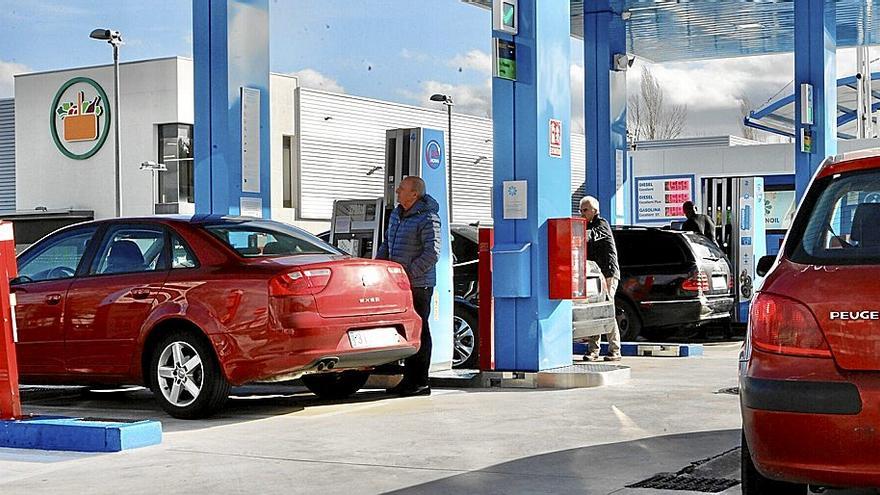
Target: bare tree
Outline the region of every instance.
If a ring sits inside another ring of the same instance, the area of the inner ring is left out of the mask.
[[[759,140],[758,136],[757,129],[745,125],[745,118],[749,116],[752,106],[750,99],[745,94],[741,94],[738,98],[740,111],[740,122],[742,136],[747,139],[754,140]]]
[[[647,66],[642,66],[642,78],[639,93],[631,96],[628,101],[627,125],[629,129],[629,133],[635,141],[665,139],[672,139],[680,136],[683,131],[687,121],[688,110],[686,105],[666,105],[664,92],[658,81]]]

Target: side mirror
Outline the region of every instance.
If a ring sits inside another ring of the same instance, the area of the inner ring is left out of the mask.
[[[760,258],[756,268],[756,272],[758,276],[763,277],[768,273],[774,264],[776,259],[776,255],[767,255]]]

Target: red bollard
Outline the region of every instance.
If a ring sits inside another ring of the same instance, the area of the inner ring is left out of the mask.
[[[494,228],[479,228],[479,244],[478,253],[479,273],[478,277],[479,295],[479,310],[478,314],[479,334],[479,363],[481,371],[487,371],[495,369],[494,348],[494,301],[492,289],[492,261],[491,250],[494,245]]]
[[[16,419],[22,416],[18,383],[18,370],[15,345],[16,338],[15,331],[14,309],[10,290],[9,281],[18,276],[15,254],[15,244],[12,223],[0,221],[0,321],[2,325],[0,332],[0,419]]]

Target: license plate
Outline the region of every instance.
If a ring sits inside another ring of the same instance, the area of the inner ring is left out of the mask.
[[[348,336],[352,348],[368,348],[392,346],[400,343],[400,335],[395,328],[375,328],[377,329],[357,330],[348,331]]]
[[[717,290],[728,289],[728,284],[725,276],[721,275],[722,276],[712,276],[712,289]]]

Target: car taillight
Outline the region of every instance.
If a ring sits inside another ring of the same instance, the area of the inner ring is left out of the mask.
[[[692,292],[709,292],[709,281],[708,277],[705,273],[700,271],[695,273],[689,278],[682,282],[681,288],[685,291]]]
[[[328,268],[317,269],[295,270],[277,276],[270,280],[269,287],[269,296],[294,296],[320,293],[328,284],[333,272]]]
[[[408,276],[403,268],[398,266],[389,266],[387,269],[391,275],[393,279],[397,284],[400,288],[408,291],[411,290],[411,287]]]
[[[831,352],[814,316],[806,306],[792,299],[770,294],[759,293],[751,304],[749,325],[751,343],[754,348],[773,353],[797,356],[831,358]]]

